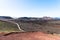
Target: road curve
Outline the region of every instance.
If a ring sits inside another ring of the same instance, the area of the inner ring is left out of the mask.
[[[20,31],[23,31],[25,30],[22,30],[19,24],[17,23],[15,23]]]
[[[20,31],[24,32],[24,30],[22,30],[19,24],[13,21],[11,21],[7,19],[0,19],[2,21],[4,21],[12,23],[16,25],[17,25],[17,26]]]

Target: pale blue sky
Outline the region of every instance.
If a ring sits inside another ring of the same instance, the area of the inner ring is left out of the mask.
[[[38,17],[47,16],[56,17],[60,17],[60,0],[0,0],[0,16],[6,16],[19,17]]]

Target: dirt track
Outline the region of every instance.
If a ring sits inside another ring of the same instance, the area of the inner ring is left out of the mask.
[[[49,34],[47,34],[40,32],[24,32],[22,33],[10,33],[3,36],[0,36],[0,40],[60,40],[60,36],[53,35]]]

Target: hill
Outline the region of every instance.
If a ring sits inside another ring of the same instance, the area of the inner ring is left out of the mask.
[[[13,19],[15,20],[9,20],[13,22],[13,21],[19,24],[20,28],[26,32],[33,31],[38,31],[48,33],[52,34],[57,33],[55,34],[60,34],[60,20],[56,20],[52,18],[48,17],[38,18],[33,18],[21,17],[23,18]],[[13,23],[0,21],[2,22],[0,22],[1,26],[0,24],[1,28],[0,30],[3,31],[5,30],[6,31],[12,31],[10,32],[14,31],[18,31],[20,30],[16,27],[18,26]],[[7,28],[4,28],[5,27]],[[7,29],[8,30],[6,30],[6,29]],[[10,29],[11,29],[12,30],[10,30]]]
[[[55,34],[60,34],[60,20],[57,19],[57,20],[53,18],[45,17],[47,18],[43,17],[45,18],[29,18],[23,17],[25,18],[20,18],[15,20],[15,22],[19,23],[21,28],[22,29],[27,32],[30,31],[38,31],[47,33],[52,34],[57,33]],[[33,19],[34,19],[34,20],[33,21]]]
[[[0,19],[14,19],[12,17],[8,16],[0,16]]]
[[[18,30],[17,25],[15,25],[15,24],[3,21],[0,20],[0,32],[8,32],[19,31],[19,28]]]

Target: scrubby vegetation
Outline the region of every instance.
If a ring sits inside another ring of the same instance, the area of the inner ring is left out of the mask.
[[[45,21],[47,20],[43,20],[41,21],[18,21],[18,22],[20,25],[21,29],[23,29],[25,31],[37,31],[44,32],[50,34],[55,34],[53,33],[60,34],[60,21],[56,21],[52,20],[51,21],[49,20]]]
[[[10,32],[15,31],[19,31],[17,27],[17,25],[13,24],[8,22],[0,21],[0,32]]]

